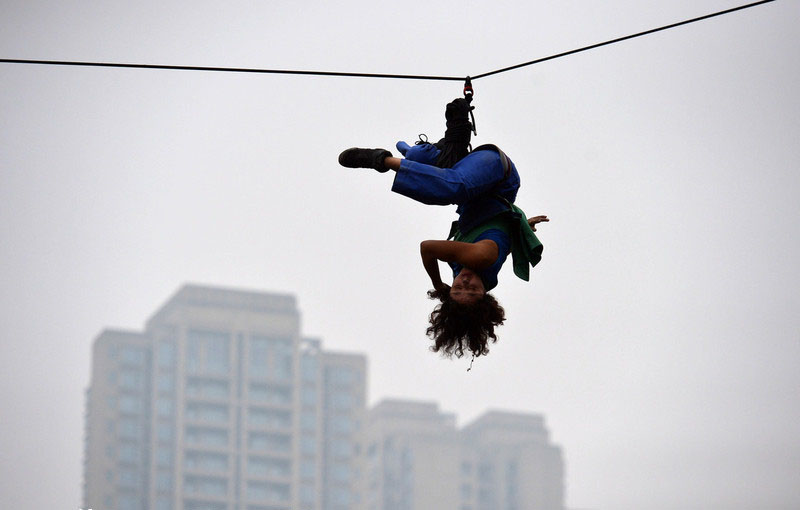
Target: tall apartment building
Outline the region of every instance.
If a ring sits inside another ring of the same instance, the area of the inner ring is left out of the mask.
[[[560,448],[552,444],[541,415],[491,411],[483,415],[462,429],[456,429],[454,415],[440,412],[436,403],[387,400],[379,403],[369,411],[364,435],[365,473],[361,487],[362,498],[358,510],[426,510],[436,508],[458,510],[562,510],[564,505],[563,464]]]
[[[563,461],[560,448],[551,443],[542,415],[493,411],[489,411],[461,429],[462,451],[461,468],[461,510],[562,510],[564,503],[564,474]]]
[[[366,384],[366,361],[364,356],[323,351],[318,340],[301,338],[299,314],[293,296],[185,285],[153,315],[142,332],[106,330],[94,342],[91,383],[87,395],[84,506],[89,508],[136,510],[347,510],[358,500],[357,484],[361,471],[358,439],[364,419]]]
[[[387,510],[458,509],[459,500],[457,490],[459,475],[460,444],[454,415],[441,413],[436,403],[393,400],[384,400],[369,410],[362,448],[365,453],[365,474],[360,491],[362,495],[360,510]]]

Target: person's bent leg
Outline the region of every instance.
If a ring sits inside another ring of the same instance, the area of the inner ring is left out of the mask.
[[[403,159],[391,156],[384,159],[383,164],[387,169],[396,171],[400,169],[402,160]]]
[[[462,159],[451,168],[443,168],[405,159],[399,160],[399,166],[396,170],[396,176],[391,190],[425,204],[434,205],[462,204],[485,194],[489,194],[504,177],[503,167],[498,154],[493,151],[477,151]]]

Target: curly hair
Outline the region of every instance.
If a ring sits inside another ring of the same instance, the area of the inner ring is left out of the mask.
[[[486,293],[483,298],[474,304],[466,305],[453,300],[450,296],[450,287],[446,285],[440,289],[428,290],[428,298],[441,301],[429,315],[430,325],[425,333],[435,342],[430,348],[433,352],[441,352],[443,356],[461,358],[466,350],[471,351],[475,357],[488,354],[488,344],[490,338],[492,343],[497,342],[497,337],[494,331],[495,326],[503,325],[505,318],[505,310],[491,294]]]

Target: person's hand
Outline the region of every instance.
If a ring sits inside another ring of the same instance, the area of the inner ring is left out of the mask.
[[[527,219],[529,225],[534,232],[536,231],[536,224],[543,222],[549,222],[549,220],[546,215],[542,215],[533,217]]]
[[[428,297],[432,299],[437,299],[443,302],[448,299],[450,291],[450,286],[446,284],[440,282],[432,291],[428,291]]]
[[[408,145],[405,141],[399,141],[396,145],[397,150],[407,159],[413,161],[425,164],[431,165],[435,164],[436,160],[440,153],[440,151],[435,145],[428,143],[419,143],[412,146]]]

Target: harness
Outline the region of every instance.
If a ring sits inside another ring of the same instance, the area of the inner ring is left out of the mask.
[[[495,191],[492,195],[491,197],[507,206],[505,210],[483,222],[468,232],[462,232],[459,227],[459,221],[453,221],[448,238],[456,241],[473,242],[482,233],[490,229],[499,229],[509,234],[512,246],[511,252],[515,275],[525,281],[529,281],[530,268],[536,266],[540,261],[543,250],[543,246],[527,221],[527,217],[524,211]],[[495,185],[495,190],[499,189],[512,172],[512,166],[511,161],[506,154],[495,145],[491,144],[486,144],[475,148],[473,152],[481,150],[493,150],[499,154],[505,176]]]

